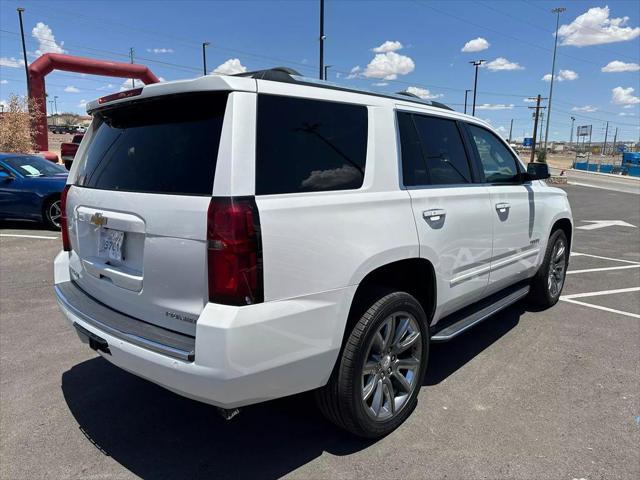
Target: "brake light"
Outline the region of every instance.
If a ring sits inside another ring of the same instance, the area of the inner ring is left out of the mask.
[[[126,91],[108,95],[98,99],[98,103],[101,104],[116,100],[127,98],[140,95],[142,92],[143,88],[137,88],[131,89]]]
[[[63,190],[61,194],[61,204],[60,202],[61,211],[60,224],[62,237],[63,249],[65,251],[71,251],[71,246],[69,236],[68,225],[68,221],[66,211],[66,204],[68,192],[71,186],[72,185],[66,185]]]
[[[262,302],[264,298],[262,262],[262,247],[260,235],[260,224],[257,206],[253,197],[213,197],[208,208],[207,227],[207,247],[209,301],[229,305],[245,305]]]

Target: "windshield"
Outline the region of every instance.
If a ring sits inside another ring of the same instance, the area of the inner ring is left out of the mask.
[[[93,133],[79,161],[76,185],[91,188],[137,192],[179,194],[186,195],[211,195],[222,126],[228,93],[223,92],[165,96],[112,107],[95,113]]]
[[[64,167],[56,164],[37,156],[21,156],[19,157],[7,158],[3,161],[9,166],[21,174],[28,177],[43,176],[50,176],[63,173],[68,173]]]

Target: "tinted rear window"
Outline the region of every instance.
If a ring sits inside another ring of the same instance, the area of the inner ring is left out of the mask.
[[[176,194],[211,195],[221,131],[228,93],[208,93],[161,97],[106,109],[95,113],[96,125],[92,140],[81,156],[76,185],[107,190]]]
[[[367,108],[363,106],[323,101],[267,95],[260,95],[258,100],[256,164],[256,195],[355,189],[362,187],[365,167],[367,142]]]

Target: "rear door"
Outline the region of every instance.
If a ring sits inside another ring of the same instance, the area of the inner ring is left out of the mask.
[[[88,294],[109,307],[144,321],[187,334],[195,335],[195,323],[207,300],[206,243],[206,216],[212,194],[218,150],[228,96],[227,92],[206,92],[157,97],[118,105],[95,112],[92,126],[72,171],[72,187],[66,197],[72,247],[70,266],[72,279]]]
[[[482,127],[468,124],[469,133],[480,169],[491,195],[492,219],[494,233],[490,280],[490,291],[494,292],[529,276],[537,264],[537,256],[540,250],[540,222],[536,220],[536,199],[531,183],[523,183],[520,174],[522,170],[519,162],[503,141],[490,131]]]
[[[433,261],[437,279],[438,305],[437,317],[441,317],[481,298],[488,284],[492,238],[492,228],[489,189],[485,186],[475,183],[476,174],[469,159],[468,148],[458,122],[452,119],[406,112],[399,112],[397,116],[399,128],[402,157],[402,174],[404,187],[409,191],[420,244],[420,256]]]

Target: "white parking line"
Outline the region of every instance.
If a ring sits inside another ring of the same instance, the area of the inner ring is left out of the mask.
[[[618,293],[625,293],[637,291],[640,291],[640,287],[632,287],[628,288],[610,290],[591,292],[572,294],[560,296],[563,300],[595,296],[615,294]]]
[[[0,237],[5,237],[24,238],[45,239],[55,239],[57,240],[61,238],[59,237],[43,236],[34,235],[30,235],[10,234],[0,234]]]
[[[572,274],[583,273],[596,272],[605,271],[618,270],[636,268],[640,268],[640,265],[624,265],[626,266],[604,267],[588,269],[576,270],[567,271],[567,275]]]
[[[628,312],[618,310],[602,306],[587,303],[572,299],[562,298],[561,296],[560,300],[571,303],[596,309],[619,314],[635,318],[640,318],[640,315]]]
[[[573,252],[572,251],[571,256],[584,256],[588,257],[601,259],[614,261],[633,264],[640,265],[640,262],[607,257],[596,255],[583,253]]]

